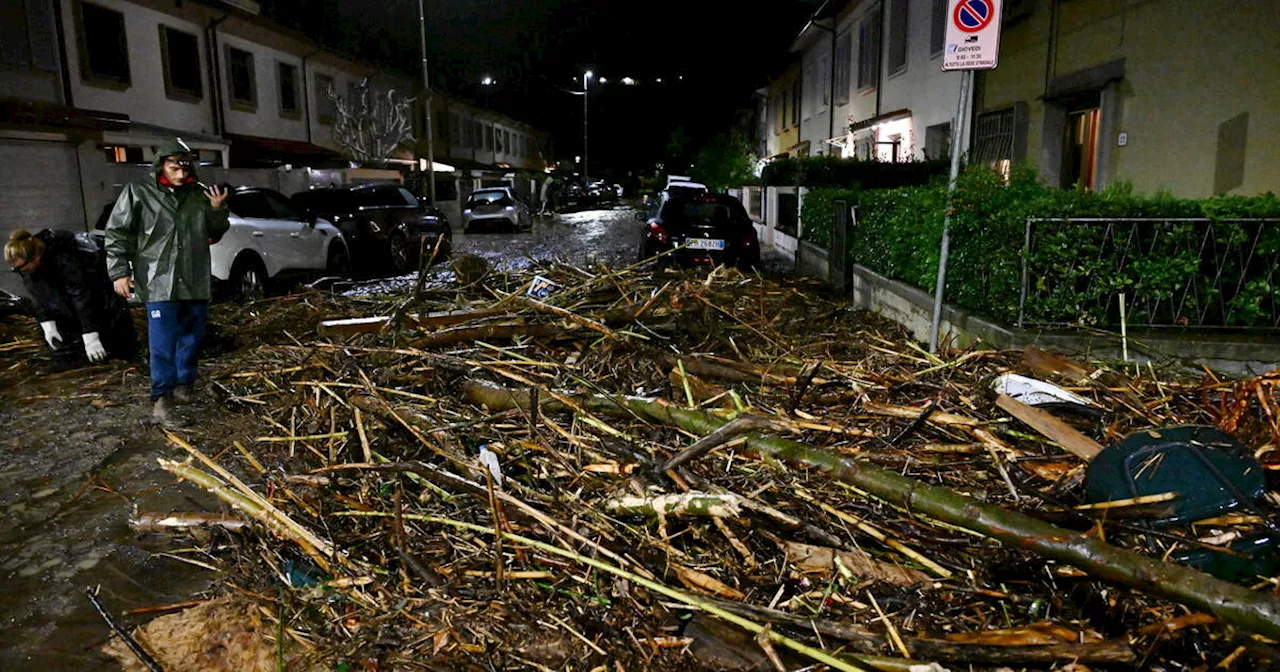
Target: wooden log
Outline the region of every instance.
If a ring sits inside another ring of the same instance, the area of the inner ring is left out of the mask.
[[[1073,566],[1102,579],[1176,601],[1245,629],[1275,639],[1280,639],[1280,598],[1221,580],[1191,568],[1164,562],[1049,523],[879,468],[868,463],[786,439],[749,435],[747,447],[802,468],[823,470],[833,478],[858,487],[890,503],[984,535],[1013,548],[1022,549]],[[726,423],[725,419],[649,398],[582,395],[576,402],[597,412],[644,417],[705,436]],[[464,397],[470,401],[498,411],[528,405],[528,393],[474,380],[464,384]]]
[[[1103,448],[1100,444],[1046,411],[1020,402],[1001,393],[997,399],[997,406],[1066,450],[1087,462],[1092,460]]]

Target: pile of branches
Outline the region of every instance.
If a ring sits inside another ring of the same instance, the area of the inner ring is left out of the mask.
[[[1104,415],[1078,428],[1103,444],[1140,429],[1191,423],[1218,424],[1255,448],[1276,442],[1274,377],[1240,381],[1075,362],[1046,353],[967,349],[934,356],[874,315],[854,312],[806,282],[770,280],[721,269],[701,274],[653,274],[554,265],[400,299],[337,300],[312,294],[254,307],[231,330],[266,342],[219,359],[212,377],[219,401],[262,419],[258,437],[170,438],[180,457],[161,466],[213,493],[252,524],[207,540],[205,561],[227,572],[231,592],[268,619],[271,644],[292,669],[343,664],[364,669],[799,669],[813,664],[841,670],[1187,668],[1216,665],[1262,666],[1280,629],[1274,579],[1240,586],[1161,560],[1170,551],[1260,524],[1246,515],[1211,522],[1186,533],[1152,533],[1110,510],[1082,506],[1085,461],[1005,414],[990,389],[993,377],[1014,370],[1057,382],[1096,403]],[[314,317],[317,308],[329,319],[285,328],[280,316]],[[548,280],[555,290],[542,300],[527,292]],[[269,338],[254,320],[274,320]]]

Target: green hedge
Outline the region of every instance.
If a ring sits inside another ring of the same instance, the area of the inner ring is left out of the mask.
[[[939,161],[885,162],[822,156],[781,159],[767,164],[762,171],[761,181],[764,185],[777,187],[796,186],[815,188],[849,188],[880,189],[925,184],[937,177],[946,174],[950,164]]]
[[[1238,326],[1270,326],[1273,313],[1280,308],[1280,273],[1272,273],[1280,245],[1280,225],[1214,224],[1211,247],[1205,247],[1206,225],[1170,223],[1133,227],[1126,249],[1107,238],[1106,226],[1041,224],[1032,258],[1034,300],[1027,303],[1029,321],[1108,325],[1116,323],[1118,308],[1112,305],[1115,292],[1124,291],[1135,302],[1130,322],[1171,323],[1179,320],[1169,304],[1175,303],[1190,316],[1205,315],[1205,323]],[[956,188],[948,278],[948,301],[1010,324],[1018,318],[1022,251],[1027,217],[1158,218],[1186,217],[1218,219],[1280,217],[1280,200],[1273,195],[1197,200],[1139,196],[1123,185],[1096,194],[1045,187],[1030,170],[1016,171],[1007,182],[990,170],[975,167],[961,175]],[[939,180],[925,186],[859,192],[857,222],[851,238],[850,261],[931,292],[935,284],[939,245],[946,202],[946,184]],[[811,241],[825,246],[830,235],[817,224],[825,200],[829,229],[831,191],[816,192]],[[1209,279],[1220,276],[1238,280],[1215,288]],[[811,230],[808,213],[804,229]]]

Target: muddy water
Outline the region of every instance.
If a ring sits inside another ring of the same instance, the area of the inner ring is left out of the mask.
[[[179,485],[156,465],[156,457],[173,453],[158,430],[139,425],[148,412],[144,378],[136,369],[116,364],[45,378],[6,380],[0,395],[0,487],[0,670],[82,670],[119,669],[98,652],[109,631],[83,595],[86,587],[100,587],[100,596],[113,612],[192,599],[215,578],[213,573],[157,554],[196,545],[190,538],[145,537],[130,531],[127,522],[135,504],[142,511],[217,510],[217,503],[189,486]],[[18,358],[0,354],[0,367],[10,369]],[[139,623],[147,617],[122,617],[124,624]],[[4,331],[11,334],[14,326],[10,321]]]

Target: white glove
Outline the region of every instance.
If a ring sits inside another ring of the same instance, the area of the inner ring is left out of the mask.
[[[57,327],[56,321],[47,321],[39,323],[44,335],[45,339],[51,349],[56,349],[63,339]]]
[[[90,362],[99,362],[106,358],[107,353],[100,340],[98,332],[89,332],[82,335],[86,355]]]

